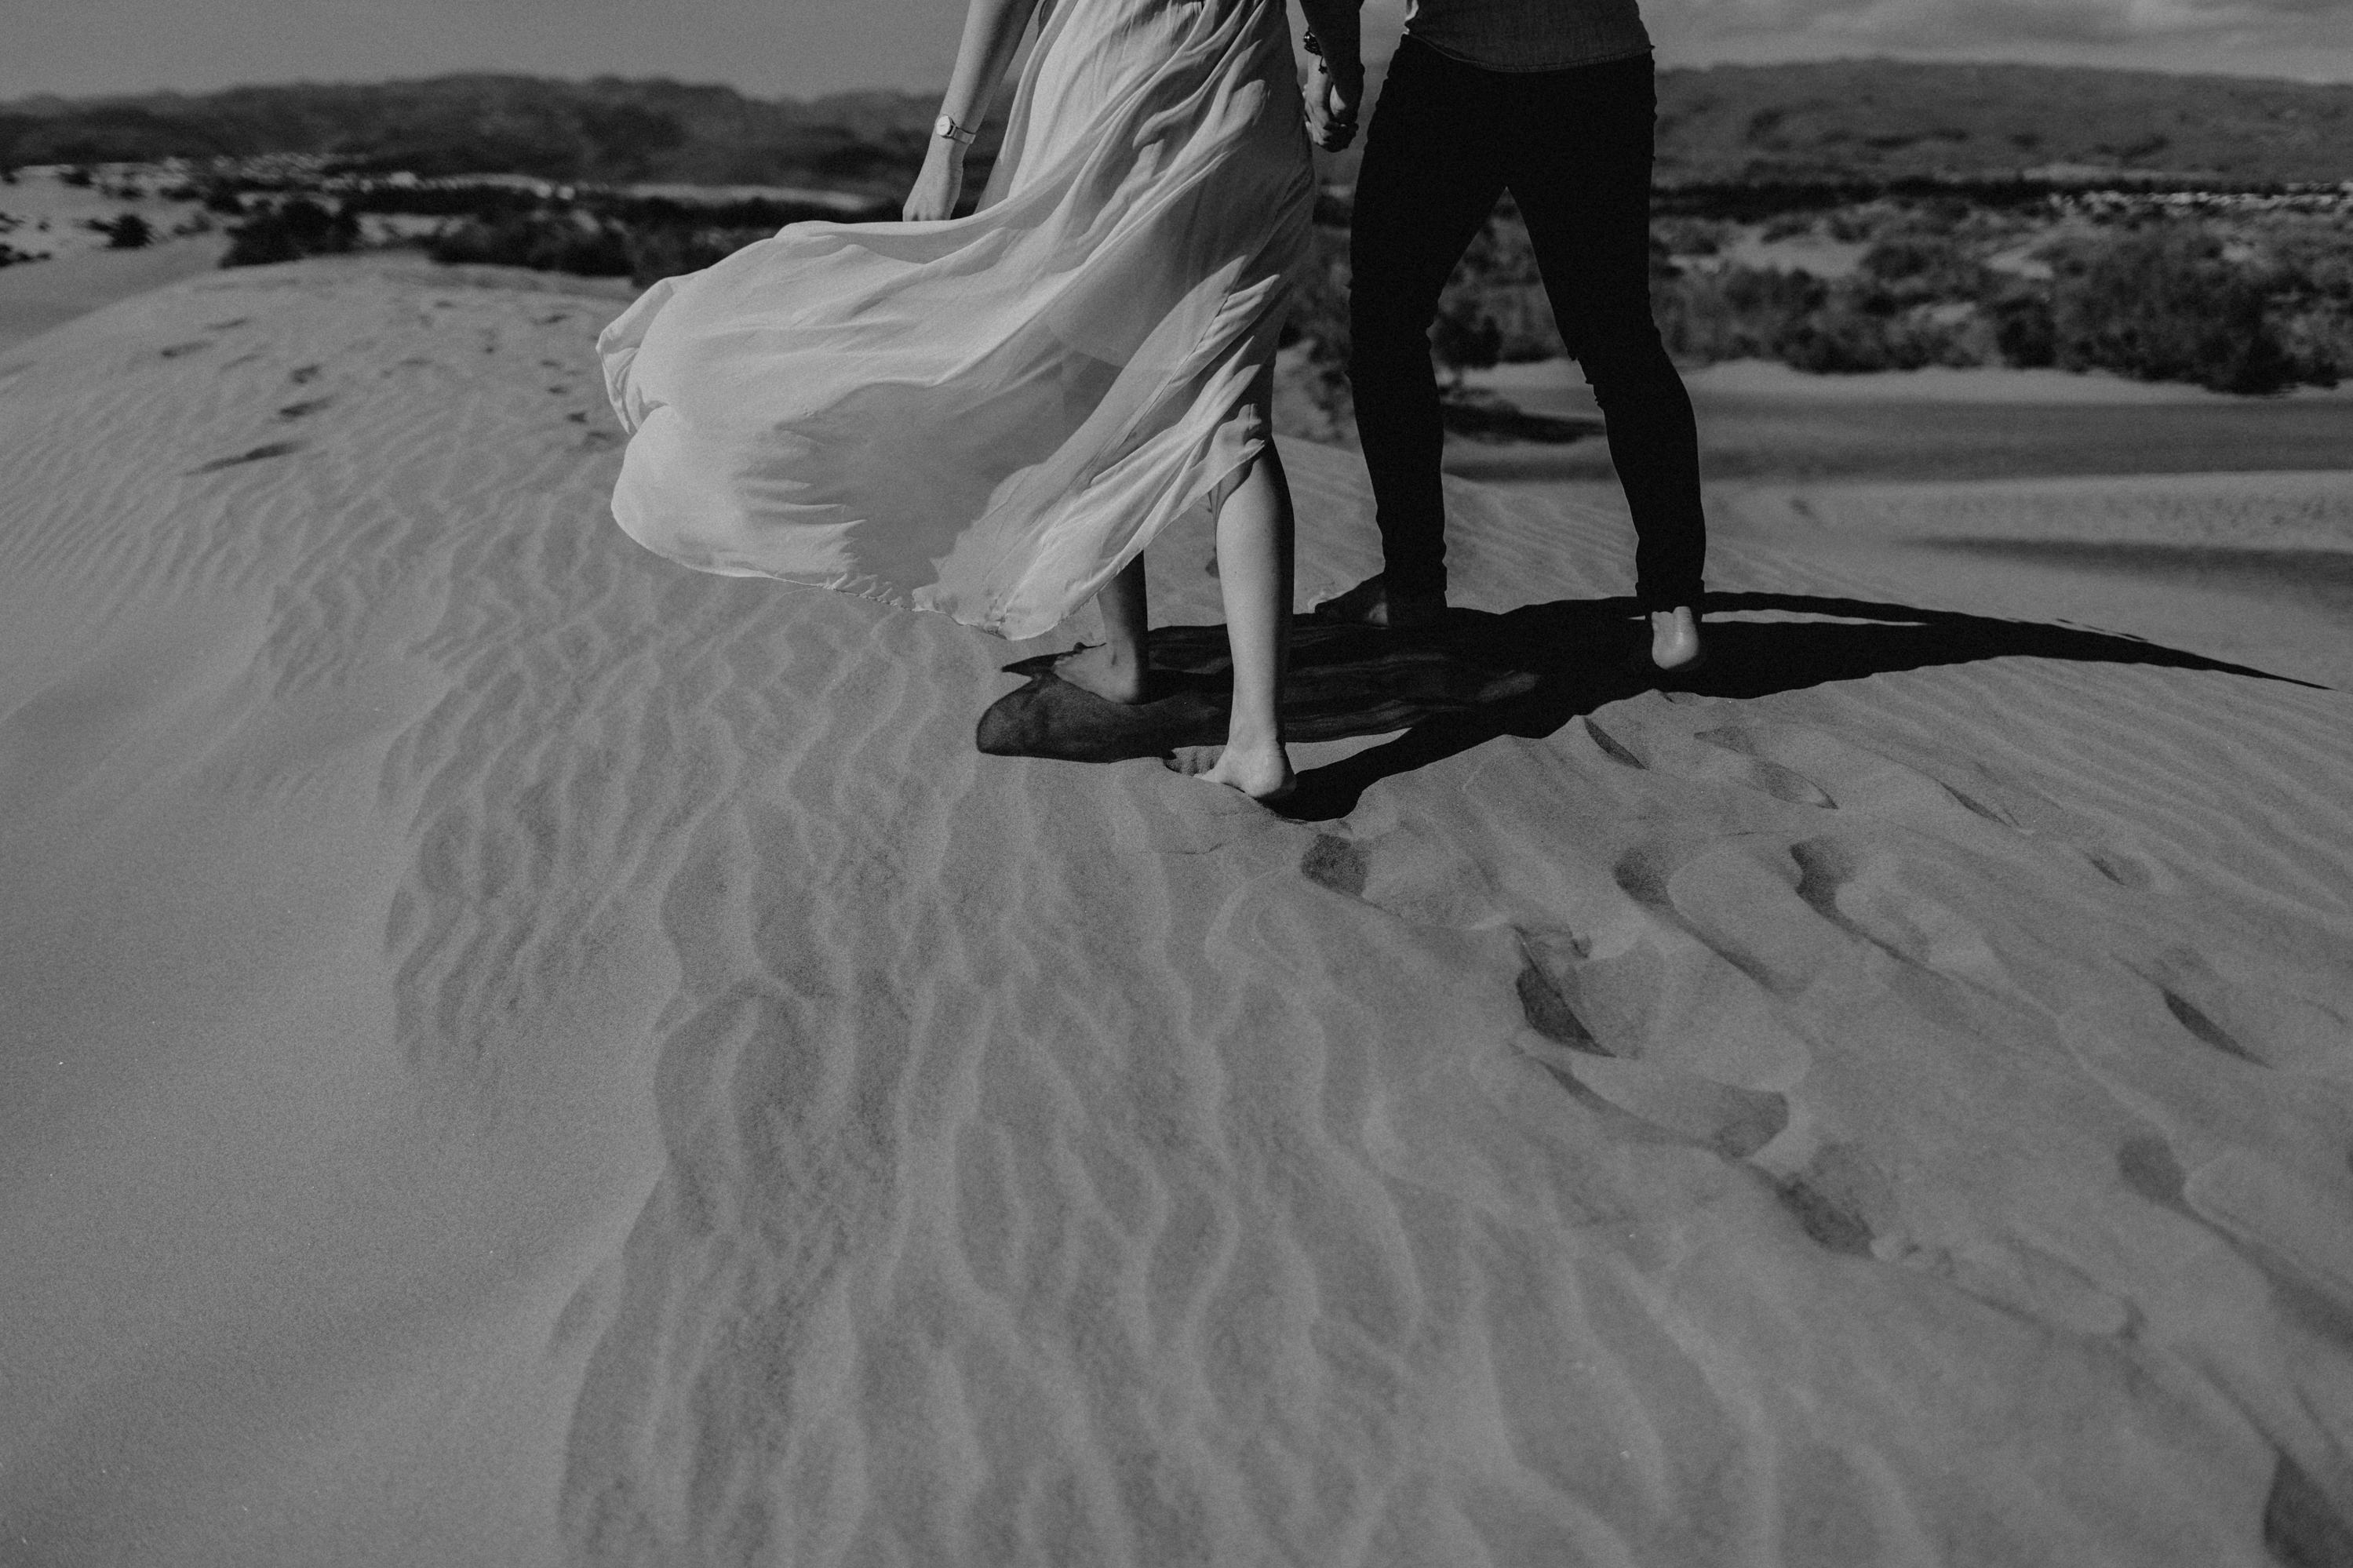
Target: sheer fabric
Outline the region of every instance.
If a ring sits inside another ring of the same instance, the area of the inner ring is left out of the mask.
[[[700,570],[809,584],[933,611],[1012,638],[1039,635],[1071,614],[1188,506],[1217,501],[1269,438],[1251,389],[1275,352],[1290,268],[1305,243],[1312,186],[1302,110],[1281,0],[1065,0],[1047,19],[1018,88],[1005,146],[978,213],[945,223],[796,224],[700,273],[655,284],[600,337],[608,393],[631,437],[612,506],[620,526],[647,548]]]

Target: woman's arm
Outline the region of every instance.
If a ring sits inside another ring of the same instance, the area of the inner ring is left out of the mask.
[[[1305,91],[1309,130],[1317,145],[1326,151],[1345,149],[1355,136],[1364,90],[1364,70],[1361,55],[1360,0],[1300,0],[1318,51],[1318,67]]]
[[[970,0],[955,65],[941,111],[964,131],[976,129],[990,105],[1039,0]],[[922,169],[902,211],[907,221],[943,219],[951,216],[961,190],[963,162],[968,142],[936,134],[931,140]]]

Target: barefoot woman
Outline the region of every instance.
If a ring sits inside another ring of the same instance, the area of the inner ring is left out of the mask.
[[[1312,181],[1282,0],[1062,0],[1044,17],[980,211],[951,221],[965,151],[1038,0],[972,0],[952,83],[902,224],[797,224],[700,273],[655,284],[600,340],[610,395],[632,437],[613,500],[617,520],[641,544],[696,569],[822,586],[949,616],[1008,638],[1041,636],[1097,595],[1109,641],[1065,664],[1067,677],[1118,701],[1140,699],[1145,668],[1143,551],[1158,530],[1193,506],[1212,506],[1236,681],[1229,745],[1205,777],[1263,799],[1291,784],[1278,709],[1290,611],[1292,511],[1268,419],[1269,374],[1284,305],[1284,275],[1305,237]],[[1351,131],[1355,90],[1319,75],[1317,123],[1337,142]]]

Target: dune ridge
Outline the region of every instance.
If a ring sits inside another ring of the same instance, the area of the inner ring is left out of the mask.
[[[603,513],[617,456],[587,340],[617,303],[566,281],[372,262],[304,263],[180,283],[0,353],[0,973],[22,1092],[2,1109],[0,1538],[38,1563],[2336,1563],[2353,1542],[2353,1166],[2352,698],[2324,686],[2141,659],[2130,643],[1870,665],[1905,609],[2016,615],[1890,563],[1728,537],[1713,563],[1745,650],[1846,641],[1837,679],[1758,662],[1596,703],[1541,734],[1424,730],[1303,746],[1307,782],[1352,780],[1345,816],[1285,818],[1135,761],[1104,767],[979,755],[972,724],[1039,651],[841,596],[683,573],[632,547]],[[1455,484],[1457,595],[1481,611],[1624,594],[1631,541],[1607,510]],[[1356,579],[1375,554],[1354,457],[1293,444],[1304,601]],[[1190,518],[1152,549],[1155,617],[1215,620],[1208,528]]]

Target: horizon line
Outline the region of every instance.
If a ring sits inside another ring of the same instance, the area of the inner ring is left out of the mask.
[[[811,103],[843,98],[879,96],[924,99],[945,89],[901,88],[880,84],[849,87],[809,94],[762,94],[721,79],[692,80],[663,74],[635,76],[613,70],[568,75],[491,66],[367,79],[300,77],[236,82],[199,89],[162,87],[78,93],[36,90],[0,100],[0,111],[37,103],[91,104],[164,98],[196,100],[243,91],[301,88],[324,89],[384,87],[461,79],[501,79],[588,85],[602,81],[729,90],[754,101]],[[2005,57],[1880,52],[1799,57],[1779,59],[1720,59],[1661,61],[1658,70],[1663,74],[1715,70],[1770,70],[1849,65],[1984,68],[2264,83],[2314,89],[2353,88],[2353,78],[2299,78],[2265,70],[2236,70],[2206,63],[2192,69],[2145,63],[2108,65],[2073,61],[2029,60]]]

